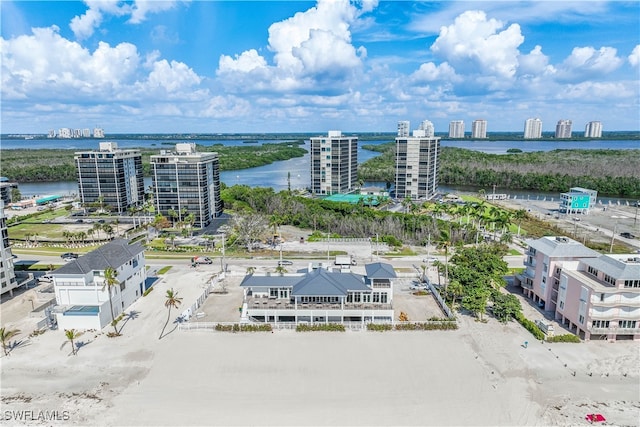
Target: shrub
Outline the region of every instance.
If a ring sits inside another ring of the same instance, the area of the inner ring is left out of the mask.
[[[345,332],[345,328],[343,324],[330,323],[326,324],[315,324],[311,325],[307,324],[300,324],[296,326],[296,332],[322,331],[341,332]]]
[[[402,331],[411,330],[454,330],[458,329],[457,322],[447,321],[442,322],[423,322],[405,323],[395,324],[395,330],[404,330]]]
[[[545,339],[545,334],[540,330],[536,324],[528,319],[521,313],[517,313],[515,316],[516,320],[526,329],[533,334],[536,339],[543,340]]]
[[[234,324],[230,325],[216,324],[215,329],[216,331],[229,332],[271,332],[273,327],[269,324]]]
[[[374,331],[381,331],[379,332],[385,331],[389,331],[393,329],[393,325],[391,324],[380,324],[368,323],[367,326],[367,330]]]
[[[572,334],[563,334],[561,335],[553,336],[547,338],[547,342],[553,343],[554,342],[564,342],[575,343],[579,343],[581,342],[580,338],[576,335]]]
[[[143,293],[143,296],[147,296],[154,288],[152,287],[147,288]]]

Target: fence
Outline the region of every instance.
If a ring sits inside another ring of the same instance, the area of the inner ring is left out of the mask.
[[[428,282],[427,285],[432,294],[435,298],[441,308],[448,318],[451,319],[455,318],[455,316],[446,303],[435,286],[430,282]]]
[[[201,295],[197,299],[189,308],[183,311],[181,317],[185,320],[189,320],[205,302],[208,296],[213,290],[214,286],[225,278],[225,273],[223,272],[218,275],[212,277],[208,284]],[[180,326],[184,324],[183,322]]]
[[[248,323],[234,322],[187,322],[179,324],[178,329],[182,331],[216,331],[216,326],[223,326],[246,325]],[[249,325],[260,325],[269,324],[273,330],[295,330],[298,325],[294,322],[280,322],[276,323],[272,322],[267,323],[261,322],[250,322]],[[448,321],[436,320],[421,321],[408,322],[399,321],[383,322],[373,322],[374,324],[388,324],[394,327],[397,325],[401,325],[420,324],[424,323],[429,324],[434,324],[449,323]],[[364,322],[342,322],[346,330],[358,332],[361,331],[367,331],[367,325],[372,322],[363,323]]]

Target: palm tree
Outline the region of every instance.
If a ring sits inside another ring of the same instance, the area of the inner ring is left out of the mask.
[[[518,238],[520,235],[520,228],[522,220],[526,218],[527,216],[527,211],[523,209],[518,209],[520,210],[516,210],[513,214],[513,218],[517,223],[518,227],[517,234]]]
[[[166,291],[166,299],[164,304],[168,309],[168,316],[164,326],[159,337],[160,340],[163,336],[165,330],[170,320],[170,313],[172,307],[177,309],[182,302],[182,298],[177,297],[177,291],[174,291],[173,288]]]
[[[110,308],[112,320],[112,325],[114,329],[116,336],[119,335],[117,328],[111,295],[111,289],[116,287],[119,283],[117,276],[117,272],[112,267],[108,267],[104,272],[104,284],[102,290],[107,289]]]
[[[8,354],[8,350],[7,349],[9,345],[10,339],[20,333],[20,330],[16,329],[9,329],[9,330],[4,327],[0,328],[0,340],[5,356],[9,355]]]
[[[65,336],[67,339],[71,344],[72,349],[72,353],[73,355],[77,355],[77,350],[74,341],[76,339],[82,335],[82,332],[71,329],[69,330],[65,329],[64,332],[65,332]]]
[[[448,286],[448,257],[449,247],[451,246],[451,242],[449,234],[445,231],[441,231],[440,239],[437,245],[445,250],[445,293]]]
[[[287,273],[287,269],[284,266],[280,265],[275,268],[275,272],[282,274]]]
[[[254,274],[255,270],[255,267],[251,266],[246,269],[246,275],[250,275]]]

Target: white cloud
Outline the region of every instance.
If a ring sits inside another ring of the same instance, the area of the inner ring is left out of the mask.
[[[183,63],[174,61],[169,62],[163,59],[154,63],[153,71],[148,75],[148,84],[152,87],[160,87],[170,93],[176,93],[200,84],[201,78],[191,69]]]
[[[640,45],[636,45],[632,52],[631,53],[628,57],[628,60],[631,65],[635,67],[639,65],[640,63]]]
[[[416,83],[427,82],[431,82],[440,80],[455,81],[459,81],[460,77],[456,75],[455,70],[446,62],[439,65],[436,65],[432,62],[422,64],[418,70],[411,74],[410,78],[412,82]]]
[[[558,68],[558,79],[561,81],[577,81],[595,77],[600,77],[615,70],[622,64],[623,60],[617,57],[617,49],[610,47],[602,47],[598,50],[592,47],[575,47],[570,56],[566,58]]]
[[[499,31],[504,27],[503,23],[495,19],[488,19],[483,11],[467,11],[457,17],[452,25],[441,28],[439,36],[431,47],[432,51],[449,62],[457,71],[465,74],[474,72],[493,75],[502,79],[514,77],[518,64],[518,47],[524,40],[518,24],[512,24],[507,29]]]
[[[612,99],[633,99],[637,94],[637,81],[600,82],[591,81],[575,84],[571,84],[566,86],[563,91],[557,93],[557,99],[577,100]]]
[[[84,15],[74,17],[71,21],[69,25],[77,39],[81,40],[89,37],[94,33],[95,29],[99,27],[103,19],[103,14],[109,14],[119,16],[125,14],[128,8],[125,6],[121,7],[119,4],[121,0],[89,0],[84,2],[87,4],[88,8]]]
[[[273,65],[269,65],[266,59],[255,50],[246,51],[234,57],[221,55],[217,75],[225,80],[224,84],[243,90],[255,89],[260,90],[293,91],[301,90],[322,91],[348,87],[349,83],[362,69],[362,61],[367,53],[364,47],[354,47],[351,42],[350,27],[363,12],[370,10],[378,4],[375,0],[362,3],[363,9],[358,9],[347,0],[319,0],[317,5],[304,12],[299,12],[286,20],[272,24],[269,29],[268,49],[273,52]]]
[[[169,10],[175,7],[178,2],[165,0],[160,1],[154,0],[136,0],[131,8],[131,16],[128,22],[134,24],[142,23],[147,17],[146,15],[150,13],[155,13]]]
[[[518,71],[520,75],[531,75],[536,76],[542,74],[552,74],[555,70],[553,66],[549,65],[549,57],[543,54],[541,45],[536,45],[529,53],[520,55],[518,59],[519,66]]]

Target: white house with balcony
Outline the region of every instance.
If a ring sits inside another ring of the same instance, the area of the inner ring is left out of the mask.
[[[130,244],[124,239],[116,239],[78,258],[55,270],[52,274],[56,300],[56,306],[53,311],[56,315],[59,329],[96,330],[102,329],[112,321],[111,307],[116,318],[143,294],[146,276],[144,249],[139,243]],[[105,284],[104,271],[111,266],[117,273],[118,285],[111,288],[111,304],[109,300],[109,292]]]
[[[257,275],[253,274],[246,276],[240,285],[244,290],[242,317],[243,321],[278,323],[287,322],[295,324],[302,323],[333,323],[358,322],[363,324],[373,322],[380,323],[392,321],[394,316],[393,307],[393,280],[397,277],[392,266],[384,263],[372,263],[365,266],[366,275],[356,274],[350,271],[331,270],[327,267],[310,265],[308,269],[298,273]]]

